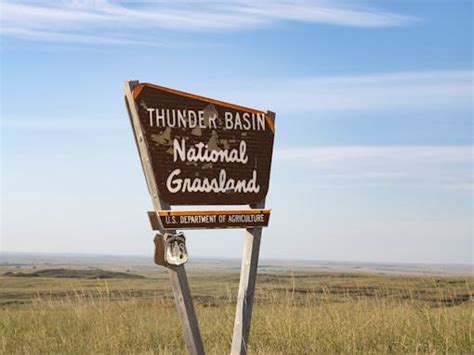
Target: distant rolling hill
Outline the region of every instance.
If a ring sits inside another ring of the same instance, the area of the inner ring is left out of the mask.
[[[31,272],[27,273],[21,272],[8,272],[4,273],[4,276],[13,277],[38,277],[61,278],[93,279],[142,279],[146,278],[145,276],[129,273],[109,271],[99,270],[88,270],[66,269],[60,268],[62,269],[48,269]]]

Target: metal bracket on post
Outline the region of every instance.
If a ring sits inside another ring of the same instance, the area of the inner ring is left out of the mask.
[[[193,355],[200,355],[204,354],[204,350],[198,324],[193,305],[185,269],[183,264],[177,265],[172,265],[164,258],[166,247],[166,243],[161,235],[155,236],[155,244],[157,247],[155,251],[155,261],[159,264],[167,267],[178,311],[182,326],[188,352]],[[148,189],[152,198],[153,205],[156,212],[162,210],[170,210],[171,206],[160,198],[158,194],[158,190],[151,165],[148,150],[143,135],[137,107],[133,98],[133,89],[138,85],[138,81],[127,81],[125,84],[125,99],[140,158],[147,183]],[[159,231],[163,236],[165,232],[161,227]],[[160,251],[163,246],[163,255]],[[167,231],[167,233],[172,233],[175,231]],[[180,249],[178,244],[178,250]]]

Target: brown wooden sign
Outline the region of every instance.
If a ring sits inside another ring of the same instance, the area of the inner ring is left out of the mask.
[[[268,226],[270,215],[270,209],[260,210],[206,211],[160,211],[157,213],[153,211],[148,212],[151,225],[154,230],[160,230],[160,222],[164,230],[189,229],[229,228],[243,228],[264,227]]]
[[[231,104],[150,84],[138,84],[132,91],[137,108],[143,136],[136,139],[144,139],[149,153],[152,170],[160,198],[172,205],[233,205],[254,204],[264,200],[268,190],[274,137],[274,123],[270,113]]]
[[[246,354],[248,344],[262,230],[269,222],[270,210],[265,210],[265,198],[268,191],[274,136],[274,113],[256,110],[150,84],[141,84],[137,81],[126,81],[125,86],[125,100],[147,184],[153,203],[154,211],[148,213],[154,230],[159,232],[155,238],[155,263],[167,266],[189,354],[205,354],[184,266],[188,258],[184,234],[176,233],[176,229],[246,227],[231,354]],[[171,205],[240,205],[249,204],[253,210],[227,211],[171,211]]]

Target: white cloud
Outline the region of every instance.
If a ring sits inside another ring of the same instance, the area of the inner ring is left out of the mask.
[[[285,148],[276,151],[276,158],[282,160],[317,163],[322,163],[362,159],[373,159],[385,161],[401,161],[406,162],[408,161],[416,163],[421,160],[426,161],[435,161],[440,163],[449,162],[466,162],[472,160],[473,147],[468,145],[438,146],[401,146],[396,145],[392,146],[336,146]]]
[[[375,9],[365,9],[347,4],[322,1],[274,1],[256,2],[241,0],[222,2],[204,1],[196,2],[164,1],[135,3],[109,0],[83,1],[17,1],[3,0],[1,4],[2,20],[2,34],[32,40],[46,40],[48,36],[24,36],[33,31],[51,35],[49,40],[63,42],[66,38],[75,43],[85,43],[89,38],[93,44],[98,42],[95,32],[102,33],[99,38],[112,37],[110,43],[127,43],[119,42],[121,32],[134,33],[137,38],[148,37],[142,32],[150,29],[193,30],[218,31],[225,30],[245,30],[250,28],[267,27],[279,22],[287,21],[313,23],[321,23],[333,25],[359,27],[381,27],[406,25],[417,20],[415,17],[402,15]],[[106,42],[100,38],[100,44]],[[143,45],[150,41],[145,39]]]
[[[222,100],[241,104],[249,107],[268,108],[278,113],[290,113],[296,117],[302,113],[307,112],[345,110],[377,111],[383,119],[385,109],[395,109],[405,117],[413,114],[409,109],[428,110],[445,108],[456,110],[472,111],[472,87],[474,72],[469,70],[447,70],[444,71],[385,73],[363,75],[301,78],[251,79],[232,83],[238,90],[221,91],[222,83],[217,82],[202,94]],[[75,119],[54,118],[20,117],[4,117],[0,121],[5,128],[12,129],[70,130],[78,128]],[[103,121],[99,120],[91,121],[80,120],[80,127],[84,129],[98,127]],[[350,154],[359,154],[359,149],[351,150]]]
[[[305,147],[277,149],[274,154],[276,168],[289,169],[294,169],[301,172],[310,183],[315,185],[322,184],[326,186],[361,184],[412,184],[425,187],[432,186],[453,189],[472,190],[473,182],[472,168],[473,164],[473,146],[467,145],[455,145],[451,146],[343,146]],[[308,174],[314,177],[308,180]]]
[[[472,108],[473,71],[467,70],[447,70],[444,71],[406,72],[345,76],[266,79],[245,83],[245,90],[226,93],[228,98],[239,99],[241,104],[253,107],[266,107],[278,112],[282,111],[295,113],[323,110],[370,110],[419,108],[424,109],[448,107],[453,108]]]
[[[316,3],[288,1],[274,2],[252,3],[248,3],[247,6],[242,6],[238,11],[271,19],[288,20],[303,22],[312,22],[325,23],[335,25],[361,27],[383,27],[404,25],[417,19],[413,17],[366,9],[365,10],[350,8],[322,2]]]

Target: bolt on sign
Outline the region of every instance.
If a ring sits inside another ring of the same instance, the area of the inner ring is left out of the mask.
[[[152,84],[129,81],[125,85],[125,99],[145,176],[155,210],[148,213],[152,228],[160,233],[155,238],[155,262],[168,268],[189,352],[195,354],[204,353],[197,322],[183,265],[188,259],[184,234],[175,232],[180,229],[247,228],[246,233],[232,349],[233,354],[246,354],[262,227],[267,227],[271,211],[264,208],[269,185],[274,137],[274,113],[240,106]],[[197,211],[171,211],[171,205],[249,205],[252,209]]]

